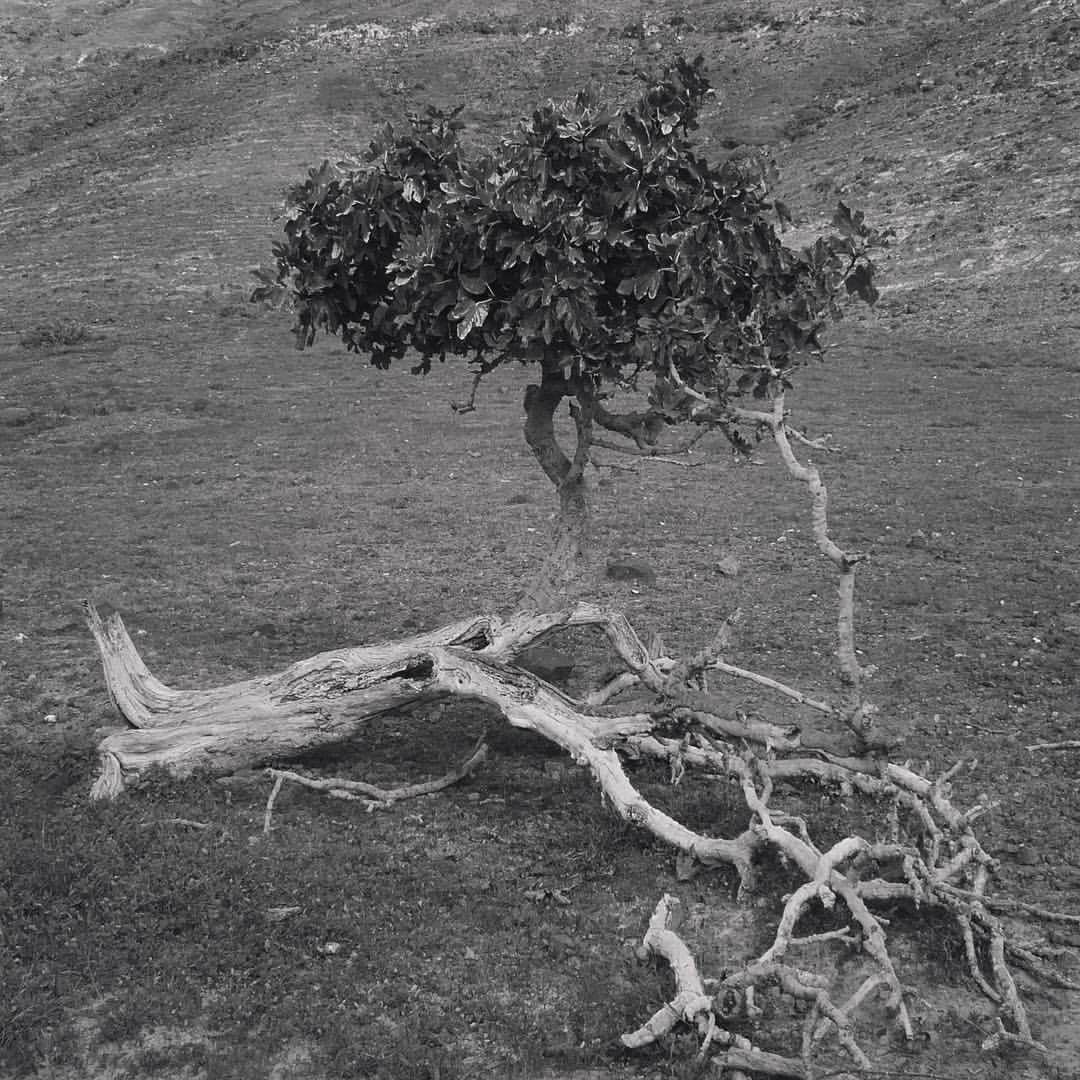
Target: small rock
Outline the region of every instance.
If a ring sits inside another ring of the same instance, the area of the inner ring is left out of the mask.
[[[277,627],[272,623],[267,622],[256,626],[252,632],[252,636],[271,638],[276,637],[278,633]]]
[[[265,913],[269,921],[274,922],[281,922],[300,912],[302,910],[300,906],[282,906],[267,908]]]
[[[14,406],[0,407],[0,425],[11,427],[23,426],[29,423],[33,419],[33,415],[32,411],[26,408]]]
[[[519,492],[510,496],[507,501],[507,505],[523,505],[531,503],[533,500],[529,494],[523,492]]]
[[[919,529],[908,539],[907,546],[911,548],[924,549],[928,547],[928,539],[926,534],[923,530]]]
[[[726,577],[733,577],[738,574],[740,567],[738,560],[733,555],[726,555],[716,565],[717,572]]]
[[[656,574],[653,568],[645,561],[636,559],[611,560],[606,566],[606,575],[608,579],[619,581],[635,581],[648,585],[656,585]]]

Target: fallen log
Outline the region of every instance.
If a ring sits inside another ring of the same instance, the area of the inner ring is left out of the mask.
[[[1009,962],[1071,990],[1080,986],[1055,974],[1031,950],[1011,943],[987,892],[995,865],[971,828],[984,806],[963,812],[950,802],[949,783],[955,768],[932,780],[882,757],[830,752],[795,728],[720,712],[700,683],[700,672],[716,669],[792,700],[791,688],[725,663],[707,650],[688,665],[651,654],[622,614],[584,603],[553,612],[473,617],[404,640],[324,652],[274,673],[211,689],[181,690],[166,686],[149,671],[117,614],[105,620],[87,603],[87,620],[100,651],[110,696],[131,728],[110,734],[99,745],[101,771],[91,794],[111,799],[152,766],[182,777],[198,770],[218,775],[282,762],[312,749],[354,739],[374,716],[454,697],[484,703],[515,727],[533,731],[560,747],[591,772],[617,815],[706,866],[730,865],[739,876],[741,896],[750,890],[757,853],[770,848],[805,879],[782,903],[773,944],[756,960],[722,981],[720,994],[705,995],[687,950],[668,925],[674,901],[663,901],[644,944],[676,968],[677,997],[625,1042],[629,1046],[646,1045],[682,1022],[698,1027],[705,1050],[715,1043],[722,1067],[785,1075],[811,1075],[810,1054],[829,1031],[855,1067],[866,1068],[867,1058],[851,1031],[850,1020],[880,988],[888,1011],[906,1039],[914,1037],[903,985],[890,953],[885,926],[872,908],[898,902],[945,911],[955,920],[975,986],[999,1005],[1005,1026],[997,1039],[1037,1047]],[[629,780],[622,757],[663,760],[676,782],[690,767],[739,787],[749,814],[746,827],[733,838],[705,836],[654,806]],[[585,625],[601,627],[625,668],[605,689],[575,700],[513,662],[516,654],[558,628]],[[774,806],[775,785],[794,782],[830,786],[890,808],[874,841],[853,835],[818,847],[805,820]],[[733,1000],[750,1004],[755,990],[769,986],[812,1005],[799,1057],[776,1055],[722,1029]],[[827,981],[788,962],[787,953],[824,940],[859,950],[865,964],[859,988],[845,1002],[832,998]],[[316,780],[277,770],[275,785],[289,778],[332,794],[381,793],[359,782]],[[796,931],[802,919],[814,911],[837,912],[835,928],[801,938]],[[622,713],[614,702],[625,689],[649,692],[653,703]],[[473,768],[478,761],[417,791],[447,786]],[[883,876],[885,866],[901,868],[900,880]],[[267,805],[268,824],[276,788]]]
[[[158,766],[180,777],[200,770],[217,776],[266,764],[354,737],[370,718],[392,710],[453,697],[482,701],[496,708],[512,726],[542,734],[590,769],[618,815],[707,864],[729,863],[745,878],[757,841],[748,833],[734,840],[710,838],[687,828],[650,804],[629,781],[617,752],[608,745],[616,737],[648,732],[656,724],[652,715],[593,716],[580,711],[570,699],[534,675],[499,658],[516,653],[556,626],[598,624],[604,627],[620,654],[641,673],[653,665],[650,657],[625,620],[590,605],[578,605],[553,615],[521,614],[506,620],[488,617],[465,620],[404,641],[325,652],[276,673],[209,690],[176,690],[151,675],[117,614],[104,621],[89,603],[86,617],[102,656],[108,691],[132,729],[110,734],[99,745],[100,774],[91,791],[94,798],[113,798],[145,770]]]

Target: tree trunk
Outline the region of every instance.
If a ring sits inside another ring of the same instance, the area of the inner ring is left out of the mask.
[[[572,460],[562,448],[556,437],[554,419],[560,403],[572,393],[572,387],[560,368],[545,366],[540,384],[527,386],[524,399],[525,418],[524,431],[526,441],[544,472],[555,486],[559,496],[559,508],[550,548],[540,569],[516,605],[525,610],[548,611],[574,592],[574,584],[581,572],[583,550],[589,527],[588,497],[584,479],[584,468],[589,459],[588,423],[578,421],[578,442]]]

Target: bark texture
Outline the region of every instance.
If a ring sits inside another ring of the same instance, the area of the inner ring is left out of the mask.
[[[577,439],[572,458],[562,447],[556,435],[555,416],[561,403],[573,393],[573,388],[560,369],[545,366],[541,383],[528,386],[524,398],[525,419],[524,432],[526,441],[545,474],[555,487],[558,496],[559,506],[549,551],[540,569],[519,600],[522,609],[547,610],[556,605],[561,597],[572,593],[574,580],[580,574],[584,546],[589,527],[589,508],[584,473],[589,457],[591,422],[580,411],[576,412]]]

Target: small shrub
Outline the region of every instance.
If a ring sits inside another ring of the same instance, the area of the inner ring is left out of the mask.
[[[28,348],[37,348],[51,346],[71,346],[86,340],[91,336],[89,329],[85,324],[77,320],[65,319],[54,319],[21,332],[18,337],[19,344]]]

